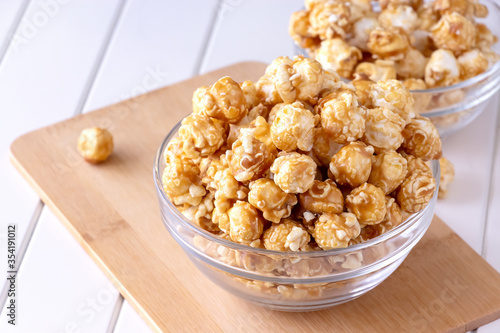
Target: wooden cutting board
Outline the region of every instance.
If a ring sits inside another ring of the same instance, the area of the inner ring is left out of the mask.
[[[397,271],[378,287],[356,300],[328,310],[305,313],[287,313],[268,310],[239,299],[217,287],[198,271],[168,233],[161,220],[152,175],[154,156],[164,137],[179,120],[191,111],[191,95],[197,87],[210,84],[227,74],[239,81],[258,78],[264,71],[265,64],[248,62],[238,64],[158,90],[142,96],[43,128],[20,137],[11,145],[11,158],[13,163],[77,240],[153,330],[165,332],[316,332],[464,332],[500,318],[500,275],[436,216],[430,229]],[[107,127],[114,136],[115,150],[109,160],[99,166],[83,162],[76,150],[77,137],[82,129],[91,126]]]

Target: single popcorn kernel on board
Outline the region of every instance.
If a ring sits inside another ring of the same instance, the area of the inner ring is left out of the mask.
[[[393,150],[390,150],[375,156],[370,176],[368,182],[378,187],[387,195],[393,191],[402,183],[406,176],[407,170],[407,160],[402,156]]]
[[[233,241],[245,244],[245,243],[249,243],[257,239],[262,235],[264,223],[256,208],[255,208],[247,202],[242,201],[238,201],[229,209],[228,214],[230,222],[230,236]]]
[[[296,150],[297,148],[303,151],[310,151],[313,145],[314,137],[315,116],[308,110],[304,108],[303,104],[299,102],[295,102],[292,104],[287,104],[276,113],[271,129],[271,135],[274,145],[279,149],[290,152]]]
[[[363,136],[365,128],[365,109],[359,103],[356,95],[353,91],[346,89],[333,92],[325,96],[318,104],[317,109],[321,116],[321,124],[327,135],[334,141],[341,144],[345,144],[357,140]]]
[[[377,82],[370,93],[371,102],[374,107],[385,107],[399,115],[404,121],[407,125],[415,115],[413,111],[414,99],[409,90],[398,80],[388,80]]]
[[[352,187],[356,187],[367,181],[370,175],[372,164],[372,158],[374,151],[373,147],[365,145],[364,143],[357,141],[349,144],[341,148],[332,158],[329,168],[335,182],[341,185],[348,185]]]
[[[449,185],[453,182],[455,176],[455,172],[453,164],[447,159],[443,157],[439,159],[441,173],[438,196],[439,199],[444,199],[448,194],[449,189]]]
[[[310,240],[310,235],[303,226],[299,223],[289,219],[285,219],[280,223],[271,225],[264,233],[262,238],[263,240],[264,247],[269,250],[280,251],[301,251],[305,250]]]
[[[402,133],[404,138],[402,146],[405,151],[410,154],[421,158],[425,160],[439,159],[442,154],[441,141],[438,130],[428,118],[417,116],[406,126]]]
[[[78,139],[78,144],[77,146],[78,150],[85,160],[86,161],[94,164],[102,162],[106,160],[112,152],[114,147],[112,135],[106,129],[102,129],[98,127],[91,127],[83,130],[80,135]]]
[[[349,212],[354,213],[361,224],[376,224],[382,221],[386,214],[385,194],[380,188],[368,183],[364,183],[364,184],[356,188],[346,197],[345,204]]]
[[[322,42],[320,46],[316,51],[316,58],[324,68],[334,70],[341,76],[347,78],[351,77],[358,61],[362,58],[362,52],[357,48],[348,44],[340,38],[334,38]]]
[[[425,68],[425,82],[430,88],[434,87],[449,86],[459,82],[460,80],[460,66],[457,60],[451,51],[442,49],[440,49],[433,52]]]
[[[430,30],[432,39],[437,47],[440,48],[449,50],[457,54],[470,50],[473,46],[476,36],[475,28],[473,23],[463,16],[456,12],[449,13],[445,13],[437,23]]]
[[[203,157],[211,155],[217,151],[223,144],[226,138],[226,130],[222,122],[203,114],[194,114],[183,119],[181,127],[179,129],[179,136],[184,143],[184,147],[188,146],[194,151]]]
[[[305,193],[299,194],[299,200],[302,208],[310,212],[318,214],[325,213],[332,213],[339,214],[343,212],[344,201],[342,193],[337,187],[334,181],[328,179],[324,181],[315,180],[311,188],[307,191]]]
[[[380,107],[378,108],[368,109],[365,128],[365,133],[361,141],[373,147],[376,154],[377,153],[381,153],[388,150],[396,150],[399,148],[403,141],[402,131],[405,125],[404,120],[397,114],[385,107]]]
[[[337,214],[326,213],[321,215],[315,225],[313,236],[318,245],[324,250],[328,250],[336,248],[344,248],[348,246],[350,240],[357,237],[361,230],[360,225],[355,215],[351,213],[345,213]]]
[[[295,152],[289,153],[280,153],[269,170],[274,174],[274,181],[285,193],[305,193],[312,185],[316,176],[317,165],[311,157]]]
[[[273,180],[265,178],[262,178],[250,183],[250,191],[248,194],[248,202],[263,213],[264,218],[275,223],[279,223],[282,218],[285,218],[290,216],[293,206],[297,204],[297,197],[293,194],[285,193],[275,184]]]

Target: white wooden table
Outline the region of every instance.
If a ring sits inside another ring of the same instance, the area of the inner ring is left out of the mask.
[[[287,31],[290,14],[302,6],[303,0],[196,0],[173,1],[149,0],[0,0],[0,217],[0,275],[7,271],[6,257],[7,224],[17,223],[18,264],[17,326],[7,325],[5,288],[1,298],[0,332],[149,332],[149,328],[117,291],[57,219],[9,163],[8,153],[9,144],[21,134],[52,123],[233,63],[246,60],[257,60],[268,62],[280,55],[293,55],[292,43]],[[487,109],[472,125],[444,141],[444,152],[455,165],[457,176],[448,199],[438,202],[437,214],[446,222],[495,268],[500,271],[500,127],[497,95]],[[479,329],[479,333],[500,332],[500,321]]]

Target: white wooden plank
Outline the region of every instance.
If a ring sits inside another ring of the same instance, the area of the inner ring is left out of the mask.
[[[477,329],[477,333],[496,333],[500,332],[500,320],[498,320],[486,325],[481,327]]]
[[[126,300],[123,304],[122,310],[119,318],[115,327],[114,333],[148,333],[152,331],[127,301]]]
[[[214,28],[214,33],[207,50],[207,54],[201,68],[202,73],[236,62],[248,60],[256,60],[269,62],[279,56],[294,56],[293,42],[288,33],[288,24],[291,14],[304,6],[303,0],[275,0],[271,1],[261,0],[246,1],[242,0],[222,0],[220,6],[221,10]]]
[[[7,47],[16,27],[19,20],[23,12],[26,7],[26,1],[0,1],[0,60]]]
[[[203,51],[211,24],[217,9],[217,0],[201,1],[192,0],[186,1],[148,1],[132,0],[125,9],[122,20],[118,24],[116,36],[112,41],[84,110],[88,111],[120,101],[190,77],[195,74],[199,60],[199,53]]]
[[[455,181],[451,185],[448,197],[437,202],[436,213],[468,243],[476,252],[481,253],[487,206],[490,183],[490,172],[496,125],[498,104],[498,96],[491,100],[485,110],[472,124],[458,132],[444,139],[443,144],[444,155],[455,165]]]
[[[0,316],[0,332],[104,332],[107,327],[112,310],[118,296],[117,291],[55,216],[46,208],[43,212],[22,266],[17,275],[16,311],[17,317],[15,329],[8,323],[5,309]]]

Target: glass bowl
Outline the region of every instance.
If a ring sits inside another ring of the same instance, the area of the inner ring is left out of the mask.
[[[190,221],[181,214],[169,199],[163,189],[162,174],[165,167],[164,152],[168,144],[177,134],[180,122],[172,130],[162,143],[157,153],[154,166],[154,177],[162,219],[170,234],[181,246],[189,258],[200,271],[216,284],[233,294],[249,301],[272,309],[286,311],[310,311],[328,308],[357,298],[380,284],[398,267],[425,233],[431,222],[437,197],[437,189],[427,208],[410,216],[407,220],[394,229],[369,241],[346,248],[323,251],[299,252],[284,252],[259,249],[233,242],[210,233]],[[440,177],[439,163],[433,160],[431,167],[438,186]]]
[[[411,90],[415,100],[415,111],[430,119],[434,123],[438,130],[442,138],[461,129],[472,122],[476,118],[486,109],[489,100],[500,88],[500,60],[495,63],[490,65],[487,71],[469,79],[450,86],[423,90]],[[500,37],[500,25],[497,21],[500,17],[500,5],[492,0],[480,0],[480,3],[488,7],[489,13],[486,18],[475,18],[476,22],[485,24],[491,31],[496,36]],[[500,54],[500,42],[496,42],[491,48],[495,53]],[[294,44],[295,46],[295,53],[307,55],[307,51]],[[378,9],[378,2],[372,2],[374,9]]]

